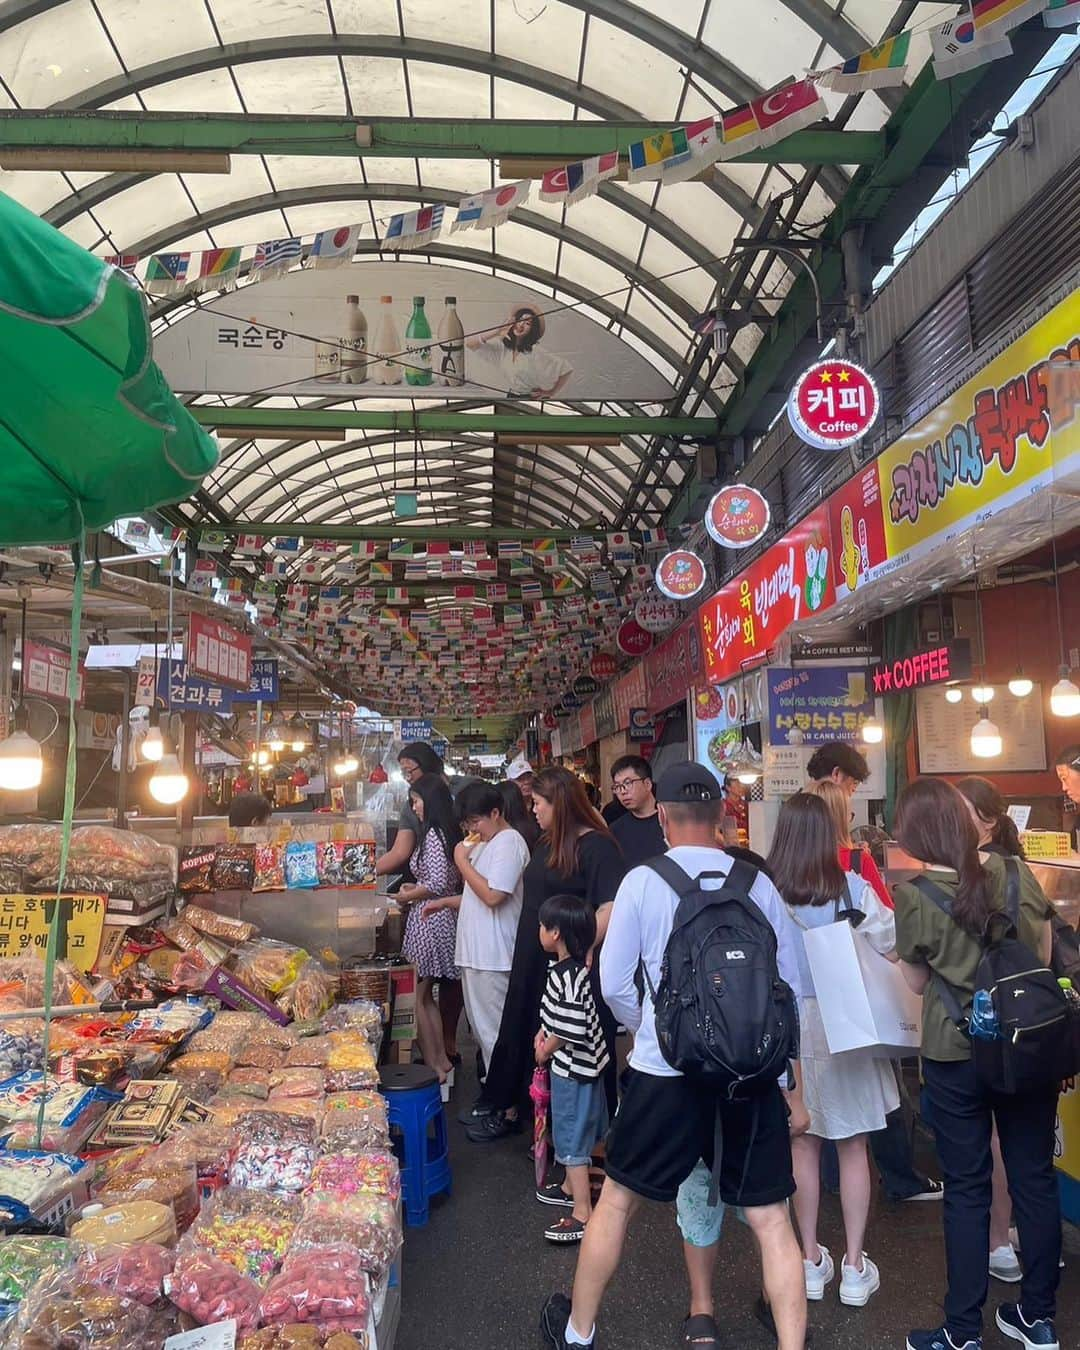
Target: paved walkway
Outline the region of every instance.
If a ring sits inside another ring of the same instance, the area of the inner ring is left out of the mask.
[[[548,1291],[570,1288],[576,1253],[545,1243],[541,1232],[552,1211],[534,1201],[532,1165],[524,1135],[483,1147],[468,1143],[455,1116],[472,1101],[473,1080],[459,1072],[459,1085],[450,1108],[454,1195],[435,1204],[428,1226],[407,1231],[403,1286],[403,1317],[396,1350],[539,1350],[538,1312]],[[879,1198],[871,1217],[868,1247],[882,1271],[882,1289],[864,1310],[846,1309],[837,1300],[834,1283],[824,1301],[810,1308],[817,1350],[898,1350],[909,1327],[940,1325],[944,1278],[940,1204],[891,1204]],[[631,1232],[626,1258],[608,1296],[600,1325],[599,1350],[678,1350],[687,1294],[673,1207],[646,1206]],[[773,1343],[751,1315],[759,1279],[752,1241],[744,1225],[735,1221],[725,1231],[718,1274],[718,1316],[725,1350],[767,1350]],[[1059,1334],[1062,1346],[1080,1347],[1080,1233],[1066,1225],[1066,1241],[1072,1252],[1062,1283]],[[821,1236],[838,1257],[842,1243],[839,1202],[825,1197]],[[1010,1287],[991,1280],[991,1305],[1010,1297]],[[1013,1345],[992,1328],[986,1335],[986,1350]]]

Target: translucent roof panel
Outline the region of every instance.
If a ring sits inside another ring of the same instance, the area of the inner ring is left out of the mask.
[[[625,119],[670,125],[726,109],[806,69],[818,68],[878,41],[898,23],[918,29],[918,61],[929,53],[925,33],[943,6],[894,0],[666,0],[663,5],[614,0],[173,0],[14,0],[0,9],[0,107],[403,118],[578,121]],[[849,181],[845,169],[809,170],[801,165],[720,164],[709,180],[669,186],[609,182],[593,197],[570,207],[540,201],[537,182],[526,206],[497,231],[444,233],[423,257],[512,279],[600,322],[678,387],[693,349],[692,319],[709,305],[731,245],[757,229],[762,206],[783,199],[781,225],[813,233],[821,229]],[[0,172],[0,187],[101,254],[242,245],[249,252],[263,240],[355,223],[362,227],[356,267],[376,260],[389,216],[435,202],[447,206],[506,177],[501,165],[470,158],[281,156],[234,154],[229,175]],[[507,519],[576,524],[611,515],[620,493],[628,494],[652,445],[644,438],[617,446],[503,461],[488,442],[424,442],[433,473],[420,503],[422,517]],[[225,512],[272,511],[282,519],[304,508],[344,520],[385,509],[386,492],[413,472],[413,441],[359,436],[345,443],[225,442],[226,455],[206,487]],[[741,326],[704,406],[717,409],[764,337],[761,325]],[[741,301],[774,312],[793,280],[786,262],[762,258]],[[843,100],[848,128],[882,127],[901,90]],[[215,297],[154,299],[153,321],[168,326]],[[650,510],[676,487],[686,465],[676,460]],[[543,477],[560,483],[555,507],[543,500]],[[457,496],[447,474],[458,463],[463,475]],[[259,396],[211,400],[252,405]],[[410,408],[408,398],[390,398],[386,407]],[[637,410],[631,400],[606,409]]]

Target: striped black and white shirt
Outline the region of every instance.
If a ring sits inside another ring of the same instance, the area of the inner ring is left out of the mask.
[[[609,1063],[609,1057],[589,979],[589,972],[583,964],[569,957],[550,967],[541,1006],[541,1027],[546,1035],[558,1037],[565,1043],[556,1050],[551,1061],[551,1071],[561,1077],[590,1082],[601,1075]]]

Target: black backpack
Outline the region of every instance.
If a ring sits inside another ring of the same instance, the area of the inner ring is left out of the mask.
[[[933,978],[948,1015],[970,1042],[976,1075],[985,1088],[1004,1095],[1020,1095],[1046,1088],[1080,1072],[1080,1020],[1076,1001],[1068,997],[1053,974],[1018,936],[1020,904],[1019,870],[1014,861],[1007,869],[1006,907],[988,915],[981,941],[983,952],[977,968],[974,989],[988,991],[997,1017],[1000,1036],[994,1040],[972,1035],[957,990],[935,972]],[[914,880],[921,893],[951,918],[952,896],[924,875]]]
[[[749,894],[757,872],[749,863],[734,859],[729,872],[705,872],[693,879],[666,854],[646,862],[680,897],[661,966],[660,984],[654,988],[646,968],[644,974],[654,1006],[656,1034],[661,1053],[670,1065],[688,1077],[716,1087],[728,1100],[750,1098],[757,1089],[776,1082],[799,1052],[798,1014],[794,993],[780,977],[777,964],[777,941],[773,928]],[[702,880],[722,878],[724,883],[714,889],[703,888]]]

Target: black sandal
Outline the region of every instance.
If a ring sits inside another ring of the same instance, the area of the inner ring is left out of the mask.
[[[717,1324],[712,1316],[699,1314],[688,1317],[684,1323],[683,1329],[684,1345],[689,1346],[697,1346],[704,1347],[708,1350],[719,1350],[719,1336]]]

